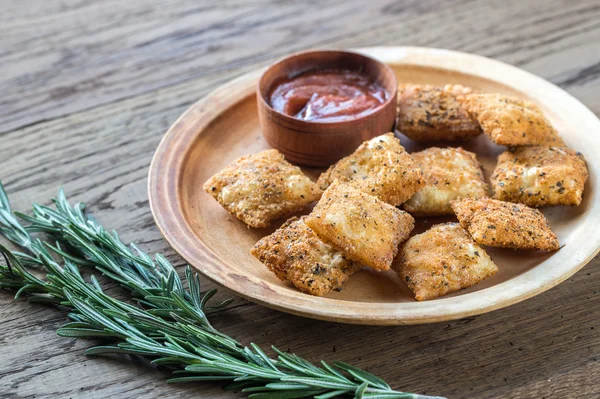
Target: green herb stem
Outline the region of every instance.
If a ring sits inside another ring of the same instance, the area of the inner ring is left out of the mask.
[[[277,358],[273,359],[254,343],[246,346],[218,331],[208,322],[207,311],[225,306],[228,301],[209,307],[215,289],[202,294],[199,276],[187,266],[184,282],[167,259],[158,253],[152,258],[134,245],[125,246],[115,232],[110,233],[84,212],[85,208],[81,202],[71,207],[61,189],[53,208],[34,204],[31,216],[12,212],[6,194],[0,182],[0,233],[24,252],[12,251],[0,245],[6,265],[0,265],[0,287],[16,291],[15,298],[26,295],[28,301],[50,304],[66,308],[72,321],[58,330],[58,334],[66,337],[103,339],[107,344],[87,349],[87,355],[126,354],[149,357],[155,365],[167,365],[177,368],[169,382],[227,381],[226,389],[241,390],[250,398],[261,399],[313,397],[323,399],[344,396],[359,398],[436,398],[392,390],[385,381],[359,368],[340,362],[330,365],[324,362],[317,366],[294,354],[285,353],[272,346]],[[136,302],[138,306],[115,298],[104,292],[98,280],[92,273],[87,282],[81,274],[81,267],[92,268],[122,285]],[[47,241],[32,237],[31,233],[45,233]],[[43,270],[45,278],[36,277],[32,269]],[[18,219],[30,223],[24,227]]]

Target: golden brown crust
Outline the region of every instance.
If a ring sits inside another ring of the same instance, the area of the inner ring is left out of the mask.
[[[398,130],[413,140],[422,142],[433,141],[462,141],[477,136],[482,133],[479,123],[469,114],[464,104],[464,95],[473,92],[470,88],[459,85],[447,85],[443,87],[439,87],[428,85],[406,84],[400,84],[398,90],[398,119],[397,126]]]
[[[351,275],[362,268],[362,265],[345,258],[343,254],[330,245],[322,241],[304,222],[305,216],[301,218],[291,218],[272,234],[263,238],[252,248],[251,253],[264,264],[281,280],[290,282],[303,292],[318,296],[323,296],[335,289],[340,289]]]
[[[409,214],[390,205],[347,184],[341,184],[336,180],[329,187],[310,215],[305,220],[306,224],[322,239],[340,249],[348,258],[379,270],[388,270],[392,261],[398,250],[398,244],[407,239],[414,226],[414,220]]]
[[[469,287],[496,273],[498,269],[485,250],[475,243],[466,231],[458,223],[437,224],[424,233],[413,236],[404,244],[392,267],[406,283],[418,301],[433,299],[464,288]]]
[[[317,183],[323,191],[336,179],[343,183],[348,183],[366,193],[376,196],[381,200],[395,206],[405,201],[422,187],[424,183],[422,172],[410,156],[400,144],[399,140],[391,132],[362,143],[354,153],[340,160],[320,176]]]
[[[534,207],[557,205],[579,205],[582,199],[585,183],[588,177],[588,173],[585,161],[582,154],[567,148],[533,146],[513,149],[505,152],[499,156],[497,165],[491,177],[493,198],[506,201],[522,203]]]
[[[481,198],[489,195],[488,188],[483,175],[481,165],[478,161],[475,154],[460,148],[444,148],[432,147],[422,151],[410,154],[419,165],[425,174],[426,184],[422,189],[411,197],[407,202],[403,204],[403,208],[414,216],[432,216],[452,214],[452,209],[450,205],[450,201],[463,198]]]
[[[309,203],[318,199],[321,193],[316,184],[303,174],[299,168],[288,163],[277,150],[271,149],[255,154],[239,158],[223,170],[210,178],[204,185],[204,190],[215,198],[226,210],[251,227],[266,227],[274,220],[289,215],[302,209]]]
[[[484,132],[488,136],[497,144],[509,146],[544,145],[564,146],[565,144],[538,106],[531,102],[509,97],[497,93],[467,94],[465,102],[468,110],[479,123]]]
[[[496,247],[531,250],[544,250],[551,251],[559,249],[559,243],[557,237],[552,231],[546,218],[540,211],[523,205],[486,198],[480,199],[465,199],[452,202],[452,207],[461,225],[468,230],[475,241],[480,244]]]

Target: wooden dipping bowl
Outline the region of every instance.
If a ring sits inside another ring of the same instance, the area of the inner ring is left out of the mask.
[[[397,95],[397,82],[395,74],[389,66],[365,55],[344,51],[309,51],[295,54],[276,62],[265,71],[259,80],[257,90],[257,98],[259,121],[265,141],[284,154],[287,160],[299,164],[308,166],[327,167],[354,151],[362,142],[387,132],[393,131],[396,113]],[[316,70],[346,70],[364,73],[389,93],[388,99],[377,109],[366,115],[342,121],[311,121],[301,120],[274,110],[269,103],[269,96],[275,85],[280,80],[293,77],[306,72]]]

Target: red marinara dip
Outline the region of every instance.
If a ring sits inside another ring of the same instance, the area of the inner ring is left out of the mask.
[[[307,72],[294,77],[279,81],[271,92],[269,100],[270,105],[277,111],[302,120],[332,122],[353,119],[372,113],[383,105],[389,97],[389,93],[383,88],[366,75],[359,72],[340,70],[323,70]]]

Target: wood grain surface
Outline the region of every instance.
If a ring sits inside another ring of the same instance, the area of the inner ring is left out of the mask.
[[[184,265],[156,230],[147,202],[146,173],[154,150],[166,129],[189,105],[220,84],[290,52],[313,47],[356,47],[376,45],[415,45],[454,49],[492,57],[518,66],[560,85],[600,116],[600,3],[596,1],[434,1],[430,0],[295,2],[273,1],[178,1],[7,0],[0,3],[0,174],[17,210],[28,210],[32,201],[48,202],[61,184],[73,199],[86,201],[94,215],[108,227],[118,230],[125,241],[137,240],[145,251],[164,251],[175,264]],[[386,378],[396,388],[460,398],[596,398],[600,396],[600,261],[598,257],[571,279],[546,293],[512,307],[480,316],[448,323],[402,327],[347,326],[294,317],[237,299],[230,309],[212,315],[214,325],[244,342],[280,346],[313,360],[345,360]],[[212,384],[170,386],[164,382],[165,373],[133,358],[91,359],[82,355],[87,343],[58,337],[54,332],[66,319],[58,310],[12,301],[10,294],[0,292],[0,397],[102,398],[177,397],[236,398]]]

